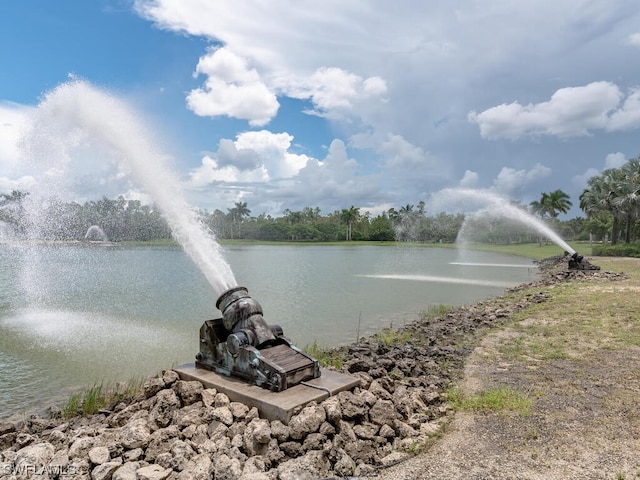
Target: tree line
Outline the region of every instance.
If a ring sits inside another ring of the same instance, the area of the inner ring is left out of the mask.
[[[137,200],[126,200],[121,196],[114,200],[105,197],[96,201],[90,201],[83,204],[52,201],[47,205],[37,209],[37,217],[26,214],[26,203],[29,193],[14,191],[9,194],[0,194],[0,225],[5,224],[5,235],[11,235],[18,238],[37,238],[47,240],[73,240],[96,239],[86,237],[91,226],[98,225],[110,241],[145,241],[171,238],[170,228],[158,209],[153,206],[143,204]]]
[[[299,211],[285,210],[279,218],[264,214],[253,216],[246,202],[237,202],[225,212],[218,209],[212,212],[199,210],[200,220],[220,239],[248,239],[262,241],[319,241],[323,242],[352,240],[451,243],[455,241],[466,216],[462,214],[440,213],[431,217],[425,214],[425,203],[421,201],[417,205],[407,204],[397,208],[392,208],[375,216],[354,206],[322,215],[320,207],[306,207]],[[17,238],[39,238],[47,240],[99,240],[90,234],[94,225],[99,226],[110,241],[145,241],[171,238],[171,231],[158,209],[135,200],[126,200],[121,196],[114,200],[106,198],[81,204],[54,202],[39,210],[38,220],[26,214],[25,204],[29,193],[14,191],[9,194],[0,194],[0,226]],[[514,226],[498,219],[480,219],[474,221],[473,240],[494,243],[529,242],[537,240],[535,236],[523,226]],[[578,219],[557,224],[568,238],[575,239],[584,227],[584,222]]]
[[[409,241],[443,243],[454,242],[465,220],[465,215],[442,213],[430,216],[425,213],[426,202],[421,201],[414,205],[409,204],[387,210],[375,216],[354,206],[323,215],[319,207],[306,207],[299,211],[287,209],[278,217],[265,214],[252,216],[247,202],[237,202],[225,212],[219,209],[212,212],[199,210],[201,220],[219,239],[248,239],[262,241],[345,241],[357,240],[380,241]],[[111,241],[143,241],[172,238],[170,229],[158,209],[135,200],[126,200],[121,196],[114,200],[106,198],[84,204],[53,202],[41,211],[37,224],[24,213],[28,192],[13,191],[9,194],[0,194],[0,227],[18,237],[36,234],[40,238],[54,240],[83,240],[92,225],[98,225]],[[564,221],[558,219],[559,213],[567,213],[572,206],[569,196],[561,190],[541,193],[541,199],[520,207],[540,217],[566,240],[607,240],[614,244],[622,240],[628,243],[637,240],[640,227],[640,157],[629,161],[620,168],[606,170],[588,180],[588,187],[580,196],[580,207],[587,216]],[[538,241],[537,235],[523,225],[516,225],[504,219],[475,217],[465,225],[465,236],[474,241],[493,243],[516,243]]]

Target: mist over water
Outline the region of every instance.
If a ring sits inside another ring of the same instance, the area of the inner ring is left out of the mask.
[[[486,190],[457,189],[445,189],[438,192],[432,197],[432,209],[443,211],[459,210],[468,214],[458,234],[457,242],[464,243],[465,232],[469,219],[483,217],[508,219],[519,223],[535,231],[555,243],[568,253],[574,254],[575,250],[568,245],[563,239],[546,224],[526,211],[511,204],[507,199]]]
[[[171,171],[167,156],[157,149],[152,135],[139,115],[120,99],[83,81],[73,81],[61,85],[47,94],[35,111],[28,131],[22,140],[22,147],[27,167],[31,169],[33,184],[26,204],[31,220],[30,237],[38,239],[40,226],[49,220],[38,215],[42,207],[56,201],[71,201],[83,196],[95,195],[96,190],[106,183],[144,191],[162,212],[175,238],[202,272],[217,295],[237,284],[230,267],[223,257],[221,249],[211,233],[200,222],[195,211],[186,203],[176,174]],[[32,261],[27,260],[24,266],[36,268]]]

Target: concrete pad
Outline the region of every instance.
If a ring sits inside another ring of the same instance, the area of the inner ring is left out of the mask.
[[[290,388],[281,392],[274,392],[258,386],[247,383],[241,379],[225,376],[209,370],[199,368],[191,363],[174,368],[182,380],[198,380],[207,388],[213,388],[227,395],[231,401],[237,401],[258,409],[261,417],[271,420],[277,419],[287,424],[297,408],[305,405],[313,401],[320,402],[329,397],[345,390],[351,390],[360,384],[359,378],[329,370],[321,369],[321,376]]]

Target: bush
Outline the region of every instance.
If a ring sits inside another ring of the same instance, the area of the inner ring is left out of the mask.
[[[607,245],[596,245],[592,247],[592,255],[598,256],[627,257],[631,257],[640,258],[640,243],[631,243],[627,244]]]

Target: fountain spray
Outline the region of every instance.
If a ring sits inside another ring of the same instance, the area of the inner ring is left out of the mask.
[[[176,175],[170,170],[166,156],[156,149],[153,137],[136,114],[122,101],[84,81],[72,81],[59,86],[47,94],[31,118],[30,127],[22,141],[26,162],[32,166],[36,184],[33,189],[30,212],[35,218],[39,211],[39,203],[45,203],[51,198],[62,198],[79,187],[71,180],[78,178],[70,172],[84,172],[83,181],[96,174],[86,165],[101,151],[108,150],[102,165],[94,165],[114,183],[123,182],[129,172],[161,210],[170,227],[174,237],[202,272],[214,290],[218,295],[237,284],[230,267],[223,257],[221,248],[212,235],[197,218],[197,214],[186,202]],[[39,219],[30,223],[37,226]]]
[[[219,297],[216,305],[222,312],[222,318],[205,322],[200,331],[200,350],[195,358],[198,366],[224,374],[237,376],[275,391],[281,391],[304,381],[320,377],[319,362],[303,352],[285,338],[281,327],[267,325],[262,316],[262,306],[250,297],[246,288],[238,286],[230,267],[223,257],[220,246],[197,218],[197,214],[186,202],[176,176],[168,166],[165,156],[156,150],[151,135],[133,112],[123,102],[83,81],[72,81],[58,87],[48,94],[35,112],[28,132],[23,141],[26,156],[33,165],[38,195],[33,195],[31,213],[39,211],[38,202],[46,203],[51,198],[61,198],[69,190],[70,166],[82,145],[98,141],[102,148],[106,147],[110,158],[118,159],[117,168],[125,168],[128,172],[117,171],[113,177],[116,181],[129,172],[160,209],[176,239],[205,276]],[[88,154],[95,157],[95,151],[91,149]],[[38,237],[36,229],[31,233]]]
[[[434,195],[433,201],[436,205],[441,204],[448,209],[453,209],[457,207],[461,210],[466,211],[472,210],[470,206],[477,205],[481,207],[473,214],[478,216],[487,215],[507,218],[523,224],[549,239],[562,248],[565,255],[569,257],[569,269],[586,270],[600,270],[597,266],[591,264],[578,253],[552,229],[541,220],[535,217],[526,211],[510,203],[507,199],[486,190],[462,189],[444,189]],[[465,228],[466,220],[459,232],[458,238],[462,237]]]

